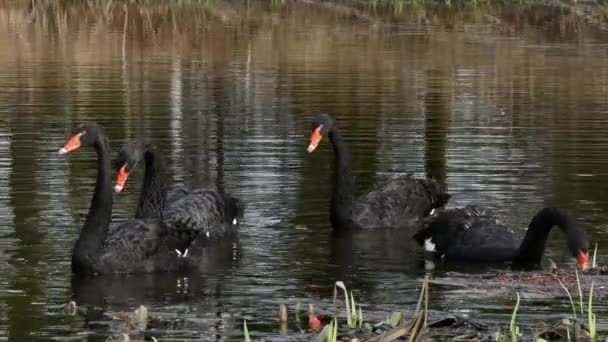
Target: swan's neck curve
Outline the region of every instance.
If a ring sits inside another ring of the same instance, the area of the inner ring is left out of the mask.
[[[331,215],[330,219],[335,230],[347,229],[351,218],[351,212],[353,204],[354,179],[350,155],[346,146],[337,128],[334,128],[328,135],[329,139],[332,143],[335,156],[334,179],[334,188],[332,196],[331,209]]]
[[[161,217],[162,212],[165,208],[167,190],[165,182],[165,177],[164,164],[162,157],[154,147],[147,145],[144,154],[144,160],[145,166],[144,179],[135,218],[157,218]]]
[[[97,177],[94,191],[87,217],[76,242],[72,258],[73,262],[72,266],[76,269],[83,268],[90,268],[93,262],[94,255],[103,247],[103,242],[105,237],[111,220],[113,199],[112,197],[111,165],[108,142],[100,131],[98,137],[93,146],[96,150],[98,162],[97,167]]]
[[[556,208],[544,208],[533,217],[525,236],[512,262],[512,268],[517,269],[524,269],[535,268],[539,266],[546,247],[546,243],[551,229],[555,226],[559,226],[565,236],[569,249],[575,257],[579,251],[578,248],[586,238],[585,234],[572,218]]]

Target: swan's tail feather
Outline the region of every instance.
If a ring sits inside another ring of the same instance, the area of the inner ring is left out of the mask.
[[[239,199],[232,196],[228,194],[224,194],[225,211],[227,220],[235,224],[240,222],[244,215],[245,208],[245,204]]]

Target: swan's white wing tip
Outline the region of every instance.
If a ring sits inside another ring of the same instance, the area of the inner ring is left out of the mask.
[[[424,242],[424,247],[425,251],[430,252],[436,252],[436,246],[433,242],[431,238],[427,238]]]

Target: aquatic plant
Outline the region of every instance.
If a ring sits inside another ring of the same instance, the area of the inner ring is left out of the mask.
[[[582,317],[584,314],[583,299],[582,286],[581,288],[580,278],[578,272],[579,271],[575,271],[576,278],[577,282],[577,286],[579,294],[579,304],[581,315]]]
[[[573,313],[574,319],[576,319],[577,318],[575,305],[572,297],[569,290],[567,289],[560,279],[558,279],[558,281],[560,285],[565,291],[569,299]]]
[[[596,258],[597,258],[598,245],[596,242],[593,255],[592,259],[592,263],[591,268],[595,269],[596,268],[597,268]]]
[[[510,326],[509,327],[512,342],[516,342],[517,341],[519,336],[520,336],[519,327],[515,325],[517,313],[518,310],[520,305],[520,297],[519,292],[516,292],[516,303],[511,316]]]
[[[592,282],[591,285],[589,292],[588,299],[588,320],[589,332],[591,340],[594,341],[596,340],[596,315],[592,312],[593,292],[594,286],[594,282]]]
[[[336,308],[337,290],[339,288],[343,290],[345,299],[345,303],[347,320],[347,324],[350,329],[353,329],[357,327],[361,327],[363,323],[363,318],[361,306],[359,306],[359,310],[356,309],[356,305],[352,291],[350,293],[350,297],[346,287],[342,281],[336,281],[334,287],[334,294],[333,298],[334,312]]]
[[[320,342],[336,342],[338,334],[337,331],[338,326],[338,322],[336,317],[334,317],[330,323],[330,324],[326,325],[319,335],[317,337],[317,341]]]
[[[246,320],[244,320],[243,323],[244,337],[244,341],[247,342],[251,342],[251,340],[249,332],[247,326]]]

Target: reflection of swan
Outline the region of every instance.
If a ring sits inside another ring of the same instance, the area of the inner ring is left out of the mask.
[[[329,114],[320,114],[313,121],[313,128],[307,152],[313,152],[318,146],[323,137],[327,135],[333,146],[336,164],[334,190],[332,197],[330,218],[334,230],[338,231],[354,229],[404,227],[416,227],[419,218],[428,215],[432,209],[441,207],[449,200],[449,195],[443,192],[436,181],[428,179],[417,179],[409,175],[394,178],[370,191],[355,200],[353,196],[354,186],[354,179],[350,157],[334,119]]]
[[[125,145],[121,150],[116,162],[118,170],[116,180],[115,191],[119,192],[123,190],[128,177],[143,161],[145,168],[143,185],[135,218],[148,218],[161,219],[171,234],[179,235],[182,242],[188,242],[198,237],[208,240],[215,240],[234,235],[243,215],[244,207],[241,201],[225,193],[216,190],[200,189],[190,190],[183,188],[175,188],[169,191],[166,182],[165,165],[160,153],[153,145],[134,142]],[[186,253],[182,248],[188,246],[179,246],[181,253]]]
[[[473,205],[464,208],[445,210],[441,210],[435,215],[428,218],[424,228],[414,236],[420,245],[424,245],[426,250],[447,261],[484,263],[511,262],[512,268],[521,269],[526,269],[539,267],[550,230],[555,226],[559,226],[565,235],[568,247],[573,256],[577,259],[579,269],[583,269],[586,265],[588,260],[588,241],[584,231],[575,220],[557,208],[545,208],[541,210],[534,216],[522,241],[516,238],[512,230],[497,222],[495,216]]]
[[[140,305],[144,305],[153,313],[148,323],[148,330],[156,331],[151,335],[160,338],[164,330],[166,334],[177,333],[192,330],[196,333],[202,331],[209,332],[217,330],[219,326],[230,326],[225,320],[228,313],[217,318],[218,313],[228,309],[222,308],[223,291],[231,291],[231,276],[239,262],[239,253],[238,241],[225,239],[198,250],[200,254],[197,272],[179,273],[145,273],[126,275],[103,275],[96,277],[85,277],[74,275],[71,282],[72,290],[72,298],[80,308],[87,307],[84,317],[87,330],[93,331],[92,337],[99,337],[101,342],[111,335],[117,335],[125,330],[124,320],[116,320],[112,317],[125,316],[120,313],[130,312]],[[130,335],[133,339],[146,340],[145,336]],[[141,333],[150,336],[150,331]],[[194,320],[197,327],[192,326]],[[191,317],[192,321],[186,319]]]
[[[108,142],[101,128],[92,122],[78,127],[70,139],[58,153],[64,154],[77,149],[81,146],[91,146],[96,149],[98,160],[98,169],[96,185],[87,217],[75,245],[72,256],[72,268],[75,273],[84,274],[128,273],[137,272],[172,271],[183,269],[191,261],[184,258],[178,258],[174,250],[178,246],[187,246],[191,241],[183,241],[184,237],[169,233],[163,224],[157,220],[134,220],[110,227],[112,212],[112,182],[110,174],[110,159]]]

